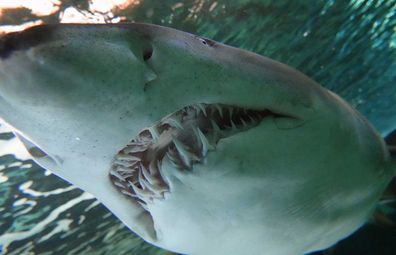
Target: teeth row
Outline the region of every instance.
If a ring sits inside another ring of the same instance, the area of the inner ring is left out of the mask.
[[[148,143],[144,144],[139,143],[139,141],[132,141],[131,143],[118,153],[113,161],[113,166],[110,172],[114,184],[118,187],[123,194],[134,198],[139,198],[141,203],[147,204],[155,198],[163,198],[164,192],[168,190],[168,186],[161,181],[160,172],[160,161],[156,160],[150,161],[147,168],[142,161],[141,154],[148,150]],[[155,139],[155,129],[144,129],[141,133],[148,131],[153,135],[153,139]],[[134,182],[130,180],[135,180]]]
[[[159,124],[155,127],[145,129],[144,131],[146,132],[145,136],[149,136],[153,139],[157,139],[160,135],[166,125],[178,130],[184,130],[185,128],[183,124],[183,117],[180,116],[180,112],[186,113],[186,114],[191,116],[193,114],[197,116],[201,114],[209,119],[215,132],[229,128],[234,132],[241,131],[258,123],[260,118],[257,113],[251,112],[244,108],[238,108],[230,106],[225,106],[220,104],[216,104],[208,105],[201,103],[202,104],[197,104],[187,107],[180,111],[174,114],[169,115],[161,120]],[[216,112],[223,121],[226,115],[228,121],[227,126],[223,126],[219,127],[215,120]],[[159,128],[162,131],[158,131]],[[224,114],[228,113],[227,115]]]
[[[147,204],[147,203],[151,202],[153,198],[160,199],[164,197],[164,192],[168,191],[168,187],[163,185],[152,173],[159,173],[159,170],[153,168],[159,167],[151,163],[148,170],[143,164],[138,164],[140,165],[128,171],[130,172],[120,172],[116,165],[110,172],[111,177],[112,176],[114,184],[119,187],[122,193],[131,197],[136,197],[138,198]],[[134,182],[130,180],[136,179],[137,180]]]
[[[209,106],[205,104],[196,104],[180,111],[188,115],[183,115],[179,112],[168,116],[160,121],[157,125],[142,130],[139,135],[117,154],[114,160],[110,175],[114,184],[125,195],[133,198],[145,208],[155,199],[163,199],[165,192],[169,190],[165,177],[161,175],[160,167],[162,158],[166,155],[172,164],[179,169],[187,169],[191,170],[195,162],[202,162],[207,155],[208,151],[215,150],[215,145],[218,139],[230,135],[228,132],[234,133],[250,127],[258,123],[260,118],[254,111],[217,104],[213,104]],[[183,116],[190,120],[198,116],[200,114],[206,117],[208,121],[204,130],[212,128],[212,133],[209,140],[199,126],[190,125],[192,126],[183,125]],[[161,148],[166,149],[159,152],[153,150],[157,141],[161,140],[161,144],[164,140],[160,135],[170,127],[176,131],[170,130],[171,139],[165,140],[167,145]],[[193,136],[193,140],[183,140],[183,136],[178,136],[183,133],[177,130],[191,129]],[[224,116],[227,116],[228,121],[226,122],[229,127],[225,131]],[[219,115],[223,123],[217,123]],[[239,120],[239,125],[234,123]],[[148,157],[144,155],[152,155]]]
[[[201,113],[201,111],[206,118],[208,114],[207,108],[211,108],[211,115],[212,115],[217,112],[221,119],[224,119],[226,111],[228,114],[227,118],[230,120],[231,124],[231,128],[235,129],[236,125],[233,119],[236,118],[243,125],[241,126],[246,126],[254,124],[257,124],[258,121],[257,116],[258,118],[257,113],[249,112],[247,109],[243,108],[237,108],[230,106],[225,106],[218,104],[214,104],[209,107],[207,107],[203,104],[198,104],[193,106],[197,113]],[[246,116],[250,119],[249,123],[246,123],[242,116]],[[237,116],[234,115],[238,112]],[[213,123],[212,121],[212,124],[214,127]]]
[[[174,137],[172,141],[174,145],[174,149],[169,149],[166,154],[167,156],[175,167],[181,169],[187,169],[191,170],[193,162],[200,162],[204,159],[207,154],[208,150],[215,150],[215,146],[211,144],[203,133],[198,127],[194,127],[193,132],[197,141],[199,145],[199,151],[195,151],[188,145],[182,143],[181,141]]]

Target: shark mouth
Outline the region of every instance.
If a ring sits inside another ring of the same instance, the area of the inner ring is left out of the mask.
[[[119,191],[141,205],[148,212],[147,204],[152,203],[156,199],[164,199],[165,192],[169,192],[169,181],[161,172],[162,161],[166,156],[175,167],[181,171],[193,171],[193,164],[204,164],[208,152],[214,151],[219,140],[247,130],[259,125],[264,118],[273,117],[277,118],[290,117],[285,115],[275,113],[269,110],[256,110],[222,104],[195,104],[184,108],[165,117],[156,124],[148,128],[143,129],[128,145],[118,152],[113,161],[110,172],[110,178],[112,182]]]

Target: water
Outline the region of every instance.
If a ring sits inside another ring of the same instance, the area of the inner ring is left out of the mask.
[[[147,0],[129,1],[131,5],[125,9],[104,13],[86,12],[89,6],[88,1],[60,1],[59,9],[44,17],[22,9],[4,12],[0,19],[0,25],[19,24],[40,19],[46,22],[59,22],[59,14],[64,18],[71,13],[78,14],[94,20],[116,21],[119,15],[124,20],[153,23],[172,27],[204,36],[228,44],[253,51],[280,61],[296,68],[346,99],[369,119],[384,136],[396,128],[396,0],[382,1],[348,0],[332,1],[308,0],[299,1],[259,0],[210,1],[206,0],[166,1]],[[13,254],[166,254],[161,250],[144,243],[127,229],[90,195],[77,189],[35,165],[31,160],[20,160],[10,153],[3,153],[0,160],[0,253]],[[379,255],[396,254],[396,230],[370,224],[327,252],[333,255],[350,254],[375,254]],[[8,132],[0,135],[0,152],[5,151],[16,142]],[[385,213],[394,217],[393,205],[378,206]]]

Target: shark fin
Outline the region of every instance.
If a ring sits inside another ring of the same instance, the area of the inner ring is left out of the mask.
[[[17,132],[14,132],[15,135],[21,142],[37,164],[44,168],[49,170],[54,169],[58,167],[61,160],[60,158],[56,159],[51,157],[45,152],[29,140],[22,135]]]

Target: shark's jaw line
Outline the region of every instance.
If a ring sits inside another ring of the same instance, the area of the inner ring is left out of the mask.
[[[164,192],[170,192],[169,180],[161,172],[162,159],[166,156],[176,169],[183,171],[192,171],[194,164],[204,164],[208,151],[214,151],[218,141],[257,126],[265,118],[295,118],[282,114],[278,114],[266,109],[258,110],[223,104],[208,104],[200,103],[185,107],[167,116],[152,126],[144,129],[120,151],[114,158],[110,172],[110,178],[115,187],[122,193],[131,198],[133,203],[138,203],[148,212],[147,204],[152,203],[157,199],[164,199]]]

